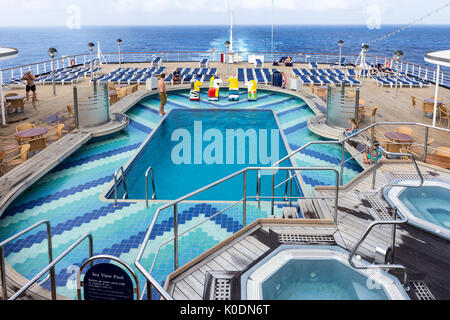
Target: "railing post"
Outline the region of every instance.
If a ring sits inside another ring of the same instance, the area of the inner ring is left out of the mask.
[[[289,173],[290,181],[290,192],[289,203],[289,207],[292,207],[292,199],[293,185],[292,187],[293,182],[293,178],[291,173],[289,171],[290,175]]]
[[[287,182],[286,180],[285,191],[285,201],[288,201],[288,194],[289,180],[288,182],[289,178],[289,172],[287,169],[286,174],[286,178]]]
[[[342,144],[341,164],[341,170],[340,181],[340,185],[343,186],[344,184],[344,179],[345,161],[345,140]]]
[[[147,281],[147,300],[152,300],[152,286],[151,282]]]
[[[50,265],[53,261],[52,247],[51,230],[50,223],[48,222],[46,223],[47,231],[47,239],[48,245],[49,259],[49,263]],[[51,293],[52,300],[56,301],[56,286],[55,273],[55,269],[53,266],[50,270]]]
[[[260,208],[261,198],[261,170],[258,170],[257,175],[257,194],[258,208]]]
[[[73,94],[74,104],[75,122],[75,128],[78,129],[79,129],[79,125],[78,108],[78,103],[77,88],[75,84],[73,86]]]
[[[428,145],[429,129],[430,128],[426,127],[425,130],[424,148],[424,163],[426,163],[427,159]]]
[[[394,264],[395,254],[396,233],[396,228],[397,224],[394,223],[392,227],[392,241],[391,264]],[[396,206],[393,210],[393,221],[396,221],[397,219],[397,210]]]
[[[271,215],[274,216],[274,208],[275,202],[274,204],[275,198],[275,171],[273,171],[272,174],[272,196],[271,211]]]
[[[376,153],[374,166],[373,171],[372,185],[372,189],[375,190],[376,178],[377,171],[378,167],[378,161],[379,151],[379,147],[376,148]],[[372,152],[372,150],[369,151]]]
[[[334,215],[334,221],[337,226],[338,224],[338,214],[339,196],[339,174],[336,170],[335,172],[336,176],[335,186],[336,186],[335,194],[335,198]]]
[[[4,251],[3,247],[0,247],[0,271],[2,286],[2,292],[3,300],[7,300],[8,299],[7,294],[6,272],[6,270],[4,258]]]
[[[245,170],[243,180],[243,226],[245,229],[246,225],[246,218],[247,200],[247,173]]]
[[[178,268],[178,221],[177,204],[174,204],[174,270],[175,272]]]

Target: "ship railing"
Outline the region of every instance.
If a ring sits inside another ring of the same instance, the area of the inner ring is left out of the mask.
[[[120,52],[120,61],[123,63],[150,63],[157,57],[161,57],[164,62],[198,62],[205,58],[212,62],[220,62],[225,52],[210,50],[208,51],[178,51],[129,52]],[[240,57],[239,61],[248,61],[249,55],[255,55],[264,56],[264,61],[270,63],[283,57],[290,55],[295,63],[306,63],[313,62],[328,65],[339,63],[339,57],[345,58],[345,63],[356,64],[360,55],[354,54],[349,54],[319,53],[285,52],[278,52],[274,53],[266,52],[233,52],[232,54]],[[11,83],[12,79],[22,78],[23,74],[28,71],[32,71],[36,75],[42,75],[51,73],[51,60],[47,60],[30,64],[5,68],[1,70],[5,84]],[[406,74],[431,83],[436,83],[437,73],[436,68],[419,65],[402,60],[399,64],[399,71]],[[89,66],[90,62],[90,54],[79,54],[77,55],[63,56],[55,59],[55,70],[61,70],[75,66]],[[397,70],[393,58],[375,55],[366,55],[367,62],[371,64],[377,64],[390,65],[393,70]],[[119,54],[116,52],[106,52],[101,54],[100,59],[96,55],[95,62],[117,64],[119,63]],[[441,70],[439,74],[440,84],[446,87],[450,87],[450,73]]]

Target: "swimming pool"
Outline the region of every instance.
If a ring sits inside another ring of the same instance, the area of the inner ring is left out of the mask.
[[[243,109],[229,110],[214,109],[196,110],[175,109],[171,111],[125,168],[125,182],[127,186],[128,199],[145,199],[145,174],[148,168],[152,166],[158,200],[175,200],[225,177],[248,167],[269,167],[287,155],[285,143],[274,112],[270,110],[247,110]],[[243,195],[243,178],[238,176],[192,198],[189,200],[218,201],[239,201]],[[262,171],[261,188],[261,196],[272,196],[272,176]],[[247,196],[256,196],[257,171],[252,171],[247,173]],[[286,180],[286,171],[275,174],[275,186]],[[293,197],[301,196],[299,186],[297,182],[293,186]],[[124,195],[123,181],[118,186],[120,199]],[[280,197],[284,196],[284,188],[277,188],[275,195]],[[293,166],[292,162],[289,160],[282,163],[284,167]],[[114,197],[113,185],[107,196],[111,199]]]
[[[423,186],[417,188],[409,187],[393,187],[385,191],[385,197],[390,204],[397,207],[401,213],[409,219],[408,223],[417,227],[450,240],[450,182],[442,180],[424,181]],[[398,181],[393,183],[399,184],[412,185],[418,185],[419,181]]]
[[[395,277],[382,270],[354,269],[348,263],[348,252],[336,246],[282,246],[241,276],[241,284],[242,296],[249,300],[401,300],[409,298],[399,282]]]
[[[118,134],[100,139],[93,139],[26,190],[6,209],[0,220],[0,242],[39,221],[46,219],[51,222],[53,239],[53,256],[57,256],[86,232],[92,233],[94,240],[94,254],[110,254],[118,257],[133,267],[142,285],[146,281],[134,266],[136,255],[155,212],[164,202],[152,202],[148,210],[142,202],[119,203],[117,208],[109,201],[101,201],[101,197],[110,186],[115,171],[129,162],[162,120],[158,113],[160,101],[157,95],[152,95],[139,102],[127,112],[130,122],[129,126]],[[269,109],[276,113],[290,149],[294,150],[310,141],[325,140],[307,130],[307,121],[315,115],[302,99],[288,94],[262,90],[258,92],[258,101],[250,102],[246,101],[247,90],[241,90],[241,102],[229,102],[225,93],[221,93],[221,100],[217,102],[207,101],[207,94],[201,93],[201,102],[190,102],[188,89],[169,93],[166,111],[178,109],[195,110],[218,108],[225,110],[244,109],[248,110]],[[243,225],[241,208],[237,207],[221,214],[185,235],[180,243],[180,265],[190,261],[240,230]],[[9,265],[29,280],[48,264],[48,258],[45,231],[35,230],[5,248],[6,261]],[[56,266],[57,293],[72,298],[77,297],[73,279],[76,270],[87,257],[87,244],[83,244]],[[218,202],[199,202],[179,204],[179,227],[181,232],[226,208],[229,204]],[[341,151],[340,147],[315,145],[294,157],[295,166],[339,166]],[[142,261],[143,265],[148,266],[152,264],[158,246],[173,237],[173,212],[168,211],[161,213]],[[173,271],[173,247],[168,246],[161,249],[152,274],[163,285],[168,274]],[[306,187],[334,184],[334,176],[320,172],[304,172],[303,177]],[[260,208],[250,202],[247,206],[247,223],[269,216],[272,208],[262,203]],[[363,170],[352,160],[346,163],[344,182],[351,180]],[[282,207],[278,204],[275,208],[275,215],[280,216]],[[42,285],[49,290],[49,282]],[[154,290],[154,298],[159,297]]]

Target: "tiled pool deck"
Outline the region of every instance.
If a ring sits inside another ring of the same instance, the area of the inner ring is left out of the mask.
[[[41,220],[50,220],[52,227],[54,258],[60,254],[77,239],[87,232],[92,233],[94,240],[94,254],[107,254],[119,257],[132,266],[139,276],[141,287],[146,283],[134,266],[136,255],[155,212],[162,203],[152,203],[148,210],[143,203],[121,203],[117,209],[111,202],[101,202],[100,197],[112,180],[115,170],[127,162],[161,120],[158,114],[159,98],[151,96],[135,106],[127,114],[130,118],[130,124],[127,129],[116,135],[100,141],[93,140],[81,148],[25,192],[10,205],[0,220],[0,241]],[[206,93],[201,95],[201,102],[190,102],[188,90],[170,93],[166,110],[178,108],[270,108],[276,112],[290,147],[292,151],[311,141],[325,140],[307,130],[307,122],[314,114],[302,100],[296,97],[280,93],[258,92],[258,101],[249,103],[246,98],[247,92],[242,91],[240,102],[230,103],[225,97],[217,102],[208,102]],[[183,236],[180,242],[180,265],[186,263],[227,238],[242,228],[242,206],[236,206]],[[47,265],[47,246],[44,228],[21,238],[5,248],[7,263],[28,279]],[[76,297],[75,283],[77,268],[89,256],[86,242],[57,265],[57,293],[72,298]],[[339,166],[341,151],[340,147],[314,145],[295,156],[295,162],[298,167],[313,166]],[[230,205],[223,203],[184,203],[179,206],[180,233]],[[161,214],[151,237],[151,241],[141,261],[150,269],[157,247],[173,236],[173,212],[168,210]],[[161,248],[152,274],[162,283],[173,270],[173,247],[171,243]],[[326,173],[310,172],[302,174],[307,187],[334,184],[334,177]],[[249,204],[247,210],[247,223],[270,215],[270,205],[262,203],[261,208],[254,204]],[[362,171],[360,166],[352,160],[346,163],[344,182],[349,181]],[[281,209],[277,206],[276,214],[280,215]],[[48,280],[42,287],[49,288]]]

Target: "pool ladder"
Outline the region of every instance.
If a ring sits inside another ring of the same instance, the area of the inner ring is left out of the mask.
[[[153,171],[152,167],[149,167],[146,172],[145,175],[145,194],[146,204],[146,208],[149,208],[148,186],[148,177],[150,173],[152,185],[153,190],[152,199],[152,200],[156,200],[157,199],[156,192],[154,177]]]
[[[118,207],[118,190],[117,192],[118,186],[118,182],[120,182],[120,179],[118,179],[119,171],[122,173],[121,178],[121,179],[123,182],[125,192],[123,198],[123,199],[127,199],[128,197],[128,193],[125,179],[125,175],[124,170],[122,165],[119,169],[117,169],[114,175],[114,206],[117,207]]]

